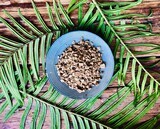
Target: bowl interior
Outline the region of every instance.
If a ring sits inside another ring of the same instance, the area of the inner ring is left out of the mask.
[[[103,39],[96,35],[90,32],[84,31],[74,31],[63,35],[56,40],[51,47],[47,55],[46,64],[46,70],[49,81],[54,87],[54,88],[62,94],[71,98],[76,99],[84,99],[95,96],[97,95],[107,87],[111,78],[113,74],[114,68],[114,60],[113,55],[109,47],[105,41]],[[60,81],[60,77],[58,75],[56,65],[58,61],[58,57],[62,54],[65,49],[72,45],[73,41],[78,42],[83,39],[84,40],[88,40],[93,43],[93,46],[98,47],[100,47],[100,51],[102,54],[102,59],[106,65],[107,66],[103,69],[102,70],[102,78],[97,86],[92,86],[94,87],[90,89],[92,90],[87,90],[84,92],[80,93],[73,89],[69,88],[70,87],[66,84]]]

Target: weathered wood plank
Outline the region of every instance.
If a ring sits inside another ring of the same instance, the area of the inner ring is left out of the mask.
[[[0,16],[6,18],[6,17],[2,11],[4,9],[8,10],[16,19],[16,20],[21,21],[18,17],[18,13],[17,12],[18,8],[20,8],[23,14],[35,24],[41,28],[39,25],[37,20],[35,20],[35,15],[32,8],[30,1],[31,0],[9,0],[11,1],[5,0],[0,0]],[[134,8],[124,12],[122,13],[141,13],[148,14],[150,9],[150,7],[153,11],[153,15],[151,18],[147,19],[139,19],[141,23],[145,23],[150,20],[153,24],[153,31],[155,32],[159,32],[160,28],[160,1],[158,0],[144,0],[142,4],[135,7]],[[19,128],[19,124],[21,115],[22,115],[22,111],[19,111],[15,113],[13,117],[6,122],[3,122],[3,119],[6,112],[3,112],[0,118],[0,129],[15,129]],[[50,24],[49,21],[46,10],[45,3],[46,1],[48,2],[52,2],[52,0],[44,0],[45,1],[39,0],[33,0],[35,1],[37,6],[45,20],[46,20],[48,25]],[[117,91],[117,82],[115,82],[110,86],[109,86],[103,95],[100,101],[97,102],[100,102],[95,105],[99,105],[106,99],[115,92]],[[145,37],[134,40],[127,42],[128,43],[149,42],[153,42],[157,44],[160,44],[160,36],[155,37],[145,38]],[[141,122],[145,121],[159,113],[158,109],[159,109],[160,104],[160,100],[158,100],[158,101],[153,109],[152,108],[142,120],[141,118]],[[131,96],[130,96],[120,105],[116,111],[118,111],[121,109],[128,103],[133,99],[133,95]],[[6,27],[0,23],[0,33],[6,35],[11,35],[11,33],[7,31]],[[47,112],[46,122],[45,123],[43,127],[44,129],[48,129],[50,124],[49,112]],[[30,125],[30,121],[32,120],[33,109],[30,113],[26,123],[26,128],[28,129]],[[76,12],[71,15],[74,22],[76,22],[77,16],[77,12]],[[70,0],[61,0],[61,1],[66,8]],[[131,71],[130,73],[131,65],[127,73],[128,80],[130,80],[131,76]],[[147,56],[160,56],[160,53],[153,53],[155,54],[144,55]],[[146,50],[145,46],[140,48],[138,47],[134,49],[137,50]],[[64,129],[66,125],[62,124],[62,129]],[[120,0],[110,0],[109,1],[116,1],[120,2]],[[87,6],[85,6],[84,12],[87,10]],[[157,79],[160,76],[156,75]],[[127,1],[129,0],[121,0],[122,1]],[[108,1],[109,0],[102,0],[104,1]],[[131,0],[129,1],[134,1],[135,0]],[[63,119],[62,122],[64,123]]]
[[[1,115],[0,120],[0,129],[15,129],[19,128],[19,126],[22,114],[23,114],[24,108],[21,109],[14,114],[8,121],[4,122],[3,123],[3,119],[5,115],[5,114],[9,109],[8,107],[5,113],[4,111]],[[147,114],[140,122],[143,122],[157,115],[159,111],[158,108],[159,110],[160,103],[160,99],[159,99],[154,107],[154,108],[151,109]],[[113,90],[113,88],[109,90],[106,90],[105,92],[105,96],[100,100],[98,100],[98,102],[95,107],[98,107],[96,106],[102,104],[105,100],[106,99],[115,92],[118,90],[115,87]],[[126,100],[123,102],[122,103],[116,110],[107,116],[107,118],[109,117],[120,110],[124,108],[126,104],[128,104],[132,99],[133,101],[133,95],[129,95],[131,96],[128,96]],[[28,117],[27,118],[26,125],[26,129],[29,129],[30,128],[30,124],[32,119],[32,117],[34,110],[35,104],[33,104],[32,109],[29,113]],[[48,109],[47,111],[47,116],[46,114],[45,122],[43,126],[43,129],[48,129],[50,126],[50,114]],[[61,128],[64,129],[65,129],[65,126],[63,118],[62,120],[61,118],[62,124]],[[27,103],[27,100],[24,102]]]
[[[42,27],[40,26],[32,8],[30,1],[20,1],[16,0],[18,1],[10,1],[10,5],[1,5],[0,12],[0,16],[7,18],[5,14],[2,11],[2,9],[5,9],[9,11],[15,18],[18,21],[25,27],[28,29],[28,27],[22,22],[18,16],[17,9],[20,8],[23,14],[29,19],[36,25],[40,28]],[[138,20],[142,23],[145,23],[149,21],[153,23],[153,31],[155,32],[159,32],[160,28],[160,15],[159,17],[160,11],[159,6],[160,2],[158,1],[150,1],[144,0],[143,4],[138,6],[134,8],[124,12],[125,13],[143,13],[148,14],[151,7],[153,10],[153,16],[148,19],[140,19]],[[145,37],[136,39],[129,41],[125,41],[129,43],[148,42],[153,42],[157,44],[160,44],[160,36],[156,36],[158,37]],[[47,25],[51,25],[49,21],[49,20],[45,5],[45,2],[41,2],[40,0],[35,0],[36,4],[38,7],[47,24]],[[11,33],[4,25],[0,23],[0,33],[4,35],[10,35],[10,37],[12,37]],[[158,53],[147,54],[138,56],[138,57],[155,56],[160,56],[160,52],[156,52]],[[77,12],[76,12],[71,15],[73,21],[76,22],[77,16]],[[136,47],[135,50],[146,50],[146,47]],[[68,4],[69,2],[69,0],[66,1],[62,0],[62,1],[64,4]],[[85,13],[87,7],[87,5],[84,10]],[[52,2],[52,0],[48,0],[48,2]],[[149,6],[149,8],[146,7]],[[128,20],[126,19],[125,19],[126,21]],[[119,22],[118,20],[117,22]]]

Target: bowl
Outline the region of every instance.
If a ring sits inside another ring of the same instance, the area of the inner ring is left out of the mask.
[[[49,50],[47,54],[46,61],[46,71],[49,81],[57,91],[64,95],[73,99],[86,99],[92,97],[93,97],[99,94],[104,90],[105,90],[109,83],[112,77],[114,70],[114,60],[112,52],[110,48],[104,40],[97,35],[87,31],[73,31],[68,33],[67,33],[58,38],[52,45]],[[59,58],[58,58],[66,49],[67,48],[72,45],[73,41],[78,42],[83,39],[92,42],[93,46],[98,47],[100,47],[100,51],[102,54],[102,59],[106,66],[104,69],[101,69],[102,77],[102,78],[97,86],[93,86],[90,90],[86,90],[85,92],[80,93],[74,89],[69,88],[69,86],[65,83],[61,82],[58,73],[56,66],[56,65],[58,62]]]

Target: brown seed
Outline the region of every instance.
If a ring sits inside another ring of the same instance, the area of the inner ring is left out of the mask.
[[[104,63],[100,65],[100,68],[105,68],[105,64]]]

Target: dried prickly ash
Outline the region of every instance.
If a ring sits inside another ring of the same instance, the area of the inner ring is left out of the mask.
[[[71,88],[76,90],[81,93],[82,92],[83,92],[86,90],[90,90],[92,86],[96,86],[98,85],[101,78],[100,73],[100,69],[106,67],[102,60],[102,54],[98,51],[102,48],[98,47],[94,47],[89,41],[83,41],[83,40],[77,43],[74,42],[71,46],[66,49],[59,58],[59,60],[56,66],[58,71],[58,75],[60,76],[61,82],[63,82],[67,84]]]

